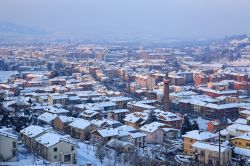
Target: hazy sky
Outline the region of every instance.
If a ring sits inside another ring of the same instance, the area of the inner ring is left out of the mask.
[[[40,27],[59,34],[89,34],[96,36],[105,34],[128,36],[172,37],[221,37],[226,35],[250,33],[250,0],[0,0],[0,21],[6,21],[19,24]]]

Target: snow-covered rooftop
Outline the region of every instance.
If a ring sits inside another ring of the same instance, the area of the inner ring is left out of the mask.
[[[200,149],[202,149],[210,151],[219,152],[219,146],[217,145],[207,143],[203,142],[200,142],[199,141],[195,142],[193,145],[192,143],[192,147]],[[227,150],[228,148],[229,147],[225,147],[221,146],[221,153]]]
[[[70,122],[69,126],[80,129],[84,129],[92,124],[88,121],[83,119],[77,118],[79,119],[77,119],[71,123]]]
[[[147,124],[145,125],[140,128],[141,131],[143,131],[151,133],[155,132],[155,131],[161,127],[165,126],[165,124],[158,122],[153,122],[149,124]]]
[[[44,113],[40,115],[39,115],[37,119],[44,122],[48,123],[52,123],[52,122],[57,116],[58,115],[54,114],[51,113],[46,112]]]
[[[60,141],[64,141],[69,143],[71,144],[75,144],[73,140],[67,135],[63,136],[59,134],[52,132],[48,132],[37,138],[36,137],[36,141],[45,146],[48,147],[52,146],[60,142]]]
[[[205,131],[207,132],[202,132],[198,130],[192,130],[194,131],[190,131],[188,132],[184,135],[181,137],[188,138],[189,138],[201,141],[204,140],[206,140],[218,137],[218,135],[216,134],[214,134],[210,132]]]
[[[34,125],[30,125],[32,126],[29,126],[20,131],[20,133],[25,135],[31,138],[35,137],[49,130],[49,128],[45,128],[40,126]]]
[[[18,136],[17,135],[13,133],[12,129],[8,128],[1,128],[0,131],[0,135],[3,136],[8,137],[13,139],[18,140]]]

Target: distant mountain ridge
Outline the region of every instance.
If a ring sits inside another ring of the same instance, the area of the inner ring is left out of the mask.
[[[49,32],[40,28],[32,27],[27,25],[27,26],[16,24],[9,22],[0,21],[0,34],[9,35],[45,35],[49,34]]]

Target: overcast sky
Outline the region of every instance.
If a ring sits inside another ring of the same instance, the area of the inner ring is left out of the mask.
[[[38,27],[60,34],[89,34],[96,36],[104,34],[125,36],[132,37],[130,36],[173,37],[221,37],[228,35],[250,33],[250,0],[0,0],[0,21],[7,21],[13,23]]]

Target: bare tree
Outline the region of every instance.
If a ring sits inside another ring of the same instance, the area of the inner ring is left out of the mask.
[[[97,146],[96,153],[97,154],[95,154],[98,159],[99,159],[101,163],[102,165],[106,154],[105,153],[105,149],[103,144],[101,143],[100,142]]]
[[[117,162],[121,162],[123,150],[124,150],[123,147],[122,143],[115,141],[112,143],[112,145],[115,151],[115,156],[114,154],[115,161],[114,166],[116,163]]]

